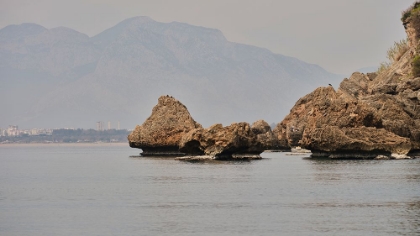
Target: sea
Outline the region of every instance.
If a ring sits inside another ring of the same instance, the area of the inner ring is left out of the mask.
[[[398,160],[336,160],[308,158],[308,154],[292,155],[285,153],[262,153],[262,160],[188,162],[162,157],[140,157],[140,149],[133,149],[125,145],[70,145],[51,144],[47,145],[0,145],[0,235],[55,235],[212,235],[420,235],[420,159]]]

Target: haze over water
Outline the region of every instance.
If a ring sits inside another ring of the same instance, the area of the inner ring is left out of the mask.
[[[136,157],[140,151],[123,146],[0,146],[0,235],[300,235],[420,235],[420,159],[408,160],[338,160],[308,159],[303,156],[288,156],[283,153],[263,153],[264,160],[245,162],[215,162],[193,163],[177,161],[170,158],[152,158]]]

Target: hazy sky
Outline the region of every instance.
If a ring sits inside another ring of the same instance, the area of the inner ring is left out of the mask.
[[[200,26],[220,29],[229,41],[244,43],[269,49],[276,53],[296,57],[307,62],[317,64],[332,72],[348,76],[353,71],[362,67],[377,66],[381,61],[385,61],[386,51],[395,41],[405,38],[405,33],[400,21],[401,12],[410,6],[414,0],[255,0],[122,0],[73,0],[69,1],[51,0],[0,0],[0,28],[13,24],[18,24],[27,22],[40,24],[48,28],[60,26],[65,26],[92,36],[110,27],[127,18],[135,16],[148,16],[157,21],[164,22],[178,21]]]

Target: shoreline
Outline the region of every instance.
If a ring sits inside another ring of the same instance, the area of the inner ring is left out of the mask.
[[[104,146],[125,146],[129,147],[129,146],[128,142],[118,142],[114,143],[6,143],[0,144],[0,148],[5,147],[35,147],[37,146],[41,147],[52,146],[56,147],[61,146],[70,147],[74,146],[75,148],[76,146],[80,147],[87,146],[85,147],[91,146],[95,146],[99,147]]]

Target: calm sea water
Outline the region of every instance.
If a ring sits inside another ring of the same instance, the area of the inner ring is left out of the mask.
[[[307,159],[302,156],[288,156],[283,153],[263,153],[264,160],[246,162],[215,162],[193,163],[177,161],[170,158],[152,158],[136,157],[140,150],[115,146],[93,146],[82,146],[0,147],[0,235],[300,235],[420,235],[420,159],[410,160],[321,160]]]

